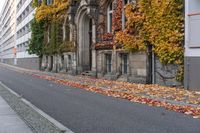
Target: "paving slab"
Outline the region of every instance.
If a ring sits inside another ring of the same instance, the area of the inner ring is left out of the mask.
[[[25,123],[12,109],[2,97],[0,95],[0,133],[32,133],[32,131],[30,129]]]

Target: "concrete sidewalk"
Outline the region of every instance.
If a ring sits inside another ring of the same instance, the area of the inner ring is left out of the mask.
[[[12,109],[2,97],[0,97],[0,133],[32,133],[32,132],[28,127],[20,118]]]

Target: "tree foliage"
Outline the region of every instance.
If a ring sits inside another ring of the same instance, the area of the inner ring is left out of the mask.
[[[33,19],[31,23],[31,37],[29,46],[28,50],[29,54],[35,54],[39,56],[40,58],[43,54],[44,38],[45,25],[44,21],[36,21],[36,19]]]
[[[51,55],[59,53],[59,52],[63,50],[60,50],[60,44],[66,44],[65,41],[67,42],[70,40],[66,40],[70,38],[64,38],[64,35],[69,27],[67,21],[67,10],[69,6],[69,0],[54,0],[52,4],[48,5],[46,4],[46,0],[42,0],[41,4],[40,2],[39,4],[38,0],[33,0],[32,6],[36,8],[36,12],[34,16],[35,20],[33,22],[38,24],[41,23],[45,26],[41,29],[44,31],[37,35],[43,35],[43,39],[45,40],[41,41],[45,44],[41,45],[40,44],[42,43],[38,43],[38,45],[32,45],[30,49],[36,49],[39,47],[43,50],[39,51],[41,52],[41,54]],[[38,27],[35,26],[31,28],[32,32],[37,31]],[[34,41],[34,36],[32,36],[32,40]],[[66,34],[65,37],[67,36]]]

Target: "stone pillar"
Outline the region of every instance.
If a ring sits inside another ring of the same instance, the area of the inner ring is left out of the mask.
[[[97,60],[96,62],[97,58],[95,47],[93,47],[92,50],[92,71],[97,71]],[[92,19],[92,44],[95,44],[96,42],[96,26],[95,19]]]
[[[72,74],[75,75],[77,74],[77,58],[76,53],[73,53],[71,54],[72,58],[72,64],[71,68],[72,70]]]
[[[51,67],[52,62],[51,61],[51,56],[48,56],[48,60],[47,69],[49,71],[51,71],[52,68]]]
[[[96,60],[97,56],[96,58],[97,54],[96,56],[96,50],[92,50],[92,71],[96,71],[97,70],[96,66],[97,68],[96,64],[97,62]]]
[[[58,72],[58,55],[57,54],[53,56],[53,67],[52,71],[54,72]]]
[[[112,73],[115,74],[116,74],[117,70],[117,53],[115,47],[112,51]]]

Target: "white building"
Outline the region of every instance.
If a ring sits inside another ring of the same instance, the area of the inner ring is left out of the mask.
[[[27,68],[38,69],[38,60],[37,56],[33,55],[29,55],[27,51],[30,37],[31,39],[30,24],[31,22],[34,17],[33,15],[35,11],[32,7],[32,0],[6,0],[5,4],[1,13],[0,24],[0,39],[1,37],[0,44],[0,58],[2,62]]]
[[[185,0],[185,73],[184,78],[185,76],[184,82],[185,88],[190,89],[200,90],[200,81],[199,83],[200,75],[200,0]]]
[[[16,42],[15,40],[16,36],[15,31],[16,33],[16,0],[6,0],[4,5],[0,14],[0,60],[3,62],[11,64],[15,64],[16,62]]]
[[[36,69],[38,69],[38,60],[37,56],[33,55],[29,55],[27,51],[28,46],[29,42],[30,37],[31,39],[31,34],[30,30],[31,22],[34,17],[33,15],[35,11],[32,7],[32,0],[15,0],[17,1],[16,6],[17,4],[16,13],[16,44],[17,52],[16,56],[17,60],[17,65],[21,67],[31,68]]]

